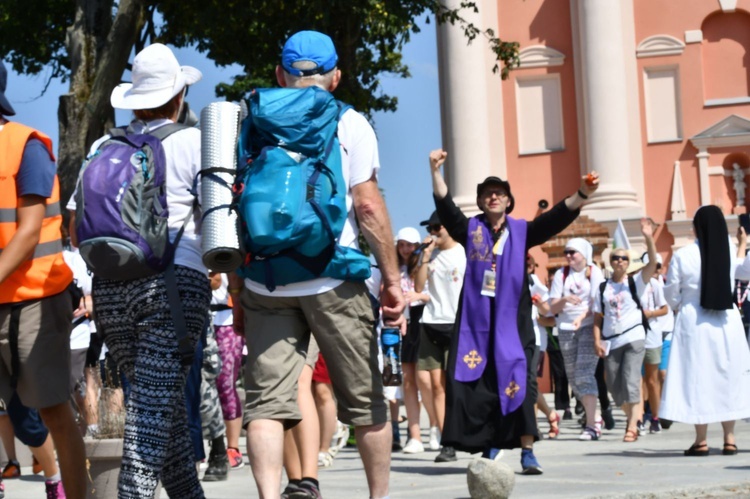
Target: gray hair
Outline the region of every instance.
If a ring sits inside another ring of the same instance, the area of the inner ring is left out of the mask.
[[[288,87],[295,88],[304,88],[312,86],[316,86],[328,91],[332,83],[337,68],[335,66],[333,69],[323,74],[318,74],[307,76],[299,76],[293,75],[284,70],[284,78]],[[314,69],[318,65],[312,61],[298,61],[292,64],[294,68],[303,70],[310,69]]]

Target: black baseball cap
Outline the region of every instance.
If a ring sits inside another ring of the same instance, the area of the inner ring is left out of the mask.
[[[420,226],[438,225],[442,225],[442,223],[439,218],[437,212],[438,211],[433,211],[428,220],[423,220],[425,221],[420,222]]]
[[[509,203],[505,213],[511,213],[515,205],[515,201],[511,191],[509,182],[498,177],[494,176],[488,176],[484,181],[477,185],[477,197],[481,196],[482,192],[485,188],[493,185],[502,187],[507,193],[509,198]]]

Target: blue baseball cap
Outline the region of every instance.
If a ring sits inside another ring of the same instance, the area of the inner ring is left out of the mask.
[[[7,116],[11,116],[15,115],[15,112],[11,105],[5,96],[5,92],[7,84],[7,70],[2,60],[0,58],[0,115]]]
[[[296,76],[308,76],[327,73],[336,67],[338,57],[332,39],[325,34],[315,31],[300,31],[291,36],[286,42],[282,51],[281,66],[289,73]],[[302,61],[308,61],[316,64],[315,67],[304,69],[294,68],[293,64]]]

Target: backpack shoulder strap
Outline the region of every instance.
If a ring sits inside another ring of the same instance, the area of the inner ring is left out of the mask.
[[[609,279],[604,279],[600,284],[599,289],[600,293],[601,311],[602,315],[604,315],[604,292]]]
[[[161,142],[174,133],[184,129],[192,128],[186,125],[178,123],[170,123],[148,132],[148,134],[158,138]]]
[[[629,290],[632,296],[632,298],[636,305],[639,310],[643,310],[637,291],[635,280],[632,276],[628,276],[628,284]]]
[[[566,281],[570,273],[570,267],[571,266],[567,265],[563,267],[563,288],[564,286]]]
[[[628,276],[628,284],[629,288],[632,298],[640,312],[641,312],[642,322],[645,331],[649,331],[650,327],[649,323],[641,304],[637,291],[635,280],[632,276]]]

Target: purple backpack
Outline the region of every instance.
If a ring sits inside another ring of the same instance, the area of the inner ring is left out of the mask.
[[[106,140],[84,161],[79,174],[75,196],[76,204],[76,232],[80,253],[94,275],[103,279],[128,280],[149,276],[164,271],[172,260],[177,241],[170,243],[168,228],[168,209],[166,197],[166,160],[161,141],[171,134],[188,127],[178,124],[169,124],[145,134],[133,133],[132,129],[115,128],[110,131],[111,137]]]

